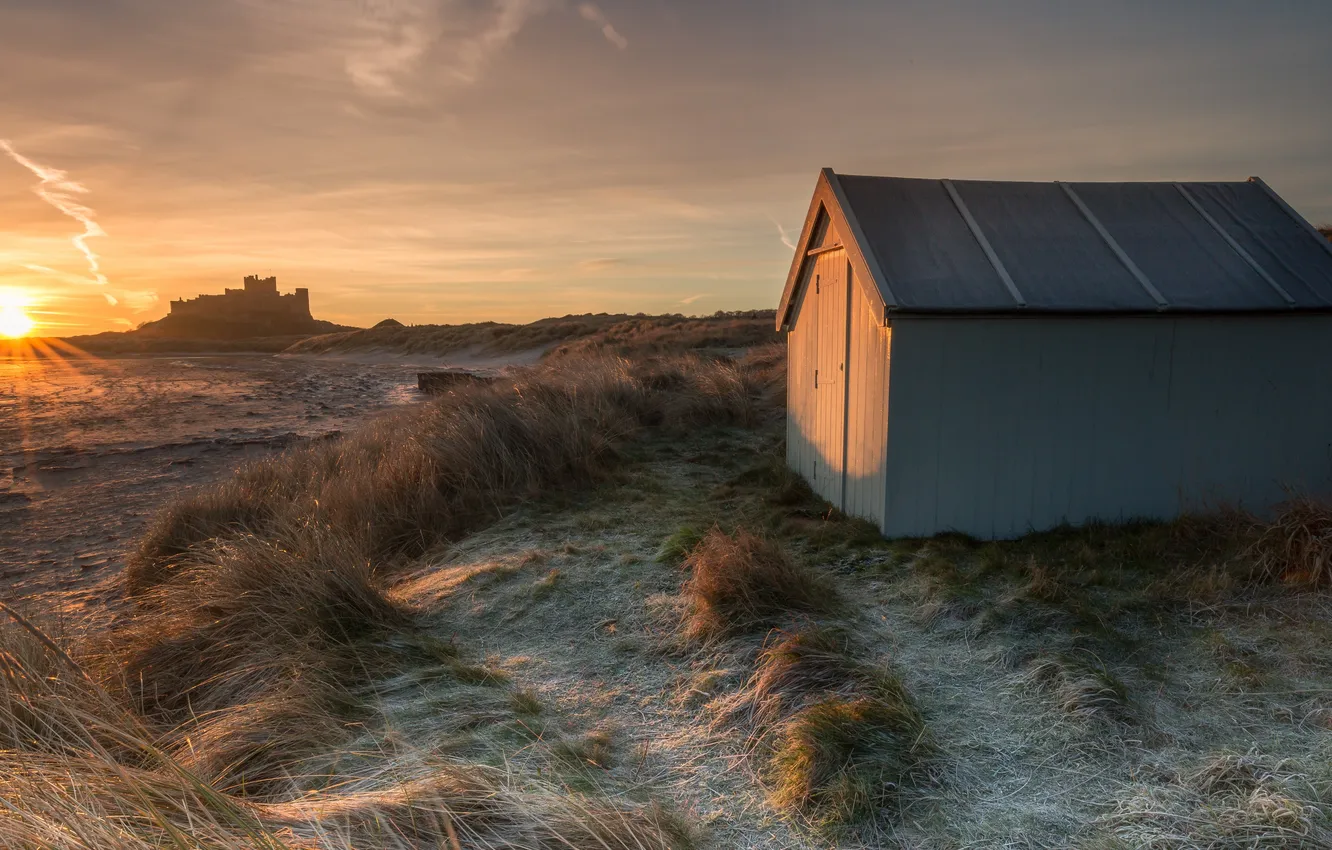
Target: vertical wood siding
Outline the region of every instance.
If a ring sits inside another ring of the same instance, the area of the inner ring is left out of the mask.
[[[847,448],[845,512],[868,519],[880,527],[884,526],[886,492],[886,456],[889,418],[888,387],[890,369],[891,331],[885,327],[868,297],[852,277],[851,294],[850,354],[847,366]]]
[[[1332,316],[1213,317],[942,319],[897,318],[892,332],[891,421],[887,439],[885,534],[921,536],[954,529],[981,538],[1009,538],[1064,523],[1174,517],[1183,512],[1231,505],[1262,511],[1285,497],[1287,487],[1317,495],[1332,494]]]

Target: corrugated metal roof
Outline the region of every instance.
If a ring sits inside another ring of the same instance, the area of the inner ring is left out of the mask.
[[[1332,254],[1316,232],[1260,181],[1209,183],[1048,183],[938,180],[825,174],[847,221],[862,234],[860,248],[877,262],[876,282],[886,309],[923,312],[984,312],[1031,311],[1092,312],[1332,310]]]

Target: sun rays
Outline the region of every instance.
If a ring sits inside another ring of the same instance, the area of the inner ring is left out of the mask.
[[[30,314],[29,303],[13,291],[0,291],[0,394],[9,394],[4,385],[9,384],[13,394],[8,404],[0,404],[0,411],[16,431],[8,434],[0,427],[0,435],[6,440],[17,436],[17,448],[26,456],[31,452],[29,396],[32,380],[40,380],[41,371],[49,369],[80,375],[80,380],[88,380],[80,368],[80,361],[87,362],[100,359],[61,339],[30,335],[39,327]]]

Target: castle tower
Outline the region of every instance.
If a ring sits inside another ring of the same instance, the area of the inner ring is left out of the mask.
[[[272,276],[265,278],[261,278],[256,275],[249,275],[244,278],[244,290],[247,295],[277,295],[277,280],[276,276]]]

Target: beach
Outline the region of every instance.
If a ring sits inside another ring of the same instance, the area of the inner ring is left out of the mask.
[[[81,616],[114,608],[119,596],[118,576],[125,557],[156,510],[174,496],[226,474],[245,461],[307,441],[330,437],[379,412],[417,401],[416,368],[395,363],[231,354],[97,359],[46,359],[0,360],[0,599],[21,600]]]

